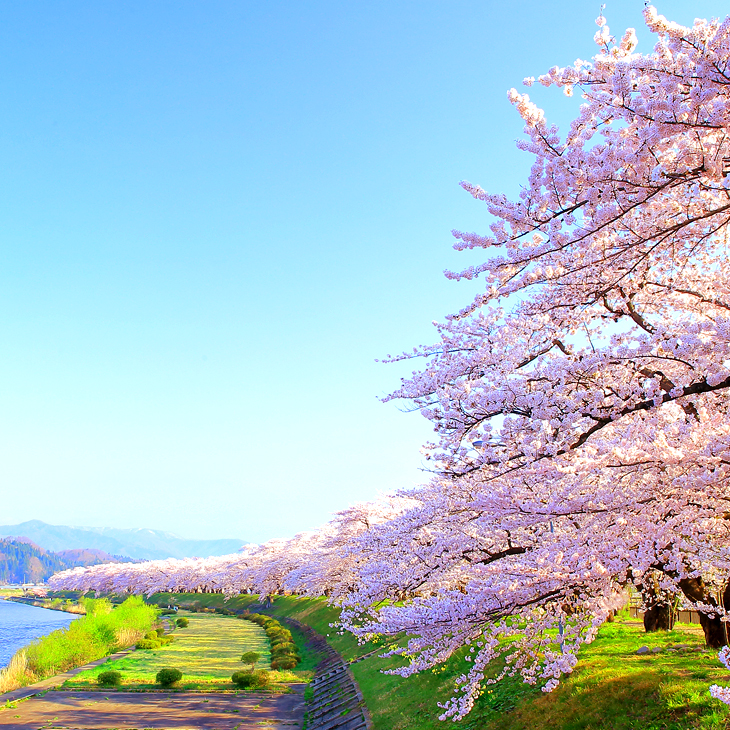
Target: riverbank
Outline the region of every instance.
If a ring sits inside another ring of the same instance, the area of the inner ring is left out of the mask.
[[[65,672],[29,685],[1,694],[0,695],[0,706],[4,703],[14,703],[35,696],[60,687],[80,673],[94,669],[106,663],[115,659],[121,659],[136,649],[132,647]]]
[[[17,689],[102,658],[134,644],[152,629],[157,620],[159,610],[148,605],[139,597],[131,597],[115,608],[107,599],[85,599],[84,604],[86,613],[66,628],[49,633],[14,654],[7,667],[0,671],[0,694]]]
[[[52,611],[26,604],[10,601],[4,596],[0,601],[0,669],[4,668],[10,662],[13,655],[41,637],[54,631],[67,628],[69,624],[78,619],[78,615],[56,611]]]
[[[54,598],[38,598],[19,595],[11,595],[9,596],[3,596],[4,600],[33,606],[50,610],[60,611],[80,615],[86,615],[86,609],[83,603],[78,603],[68,599]]]

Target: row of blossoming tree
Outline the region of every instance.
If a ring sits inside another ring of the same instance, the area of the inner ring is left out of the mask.
[[[438,325],[438,342],[392,360],[422,358],[424,365],[389,398],[406,400],[432,422],[436,436],[426,449],[435,477],[421,488],[342,512],[320,531],[244,549],[240,554],[220,558],[97,566],[63,573],[51,580],[56,587],[140,592],[206,590],[323,595],[342,606],[342,624],[359,636],[406,635],[404,676],[434,666],[466,645],[472,663],[457,695],[444,706],[444,719],[464,717],[483,683],[486,665],[502,655],[505,670],[550,689],[575,665],[578,648],[592,639],[629,584],[643,593],[652,626],[665,627],[678,601],[699,611],[708,646],[728,644],[724,608],[730,600],[730,418],[730,270],[728,266],[728,223],[730,216],[730,21],[696,21],[691,29],[668,21],[648,6],[644,20],[657,39],[653,53],[638,54],[633,29],[615,42],[601,16],[594,60],[551,70],[537,81],[583,101],[565,137],[525,95],[512,90],[508,96],[524,120],[526,138],[517,145],[535,158],[529,178],[516,201],[464,182],[463,187],[486,206],[493,219],[489,235],[455,232],[458,249],[484,249],[483,264],[449,276],[485,281],[483,292],[468,306]],[[722,688],[712,688],[715,696],[729,700]]]

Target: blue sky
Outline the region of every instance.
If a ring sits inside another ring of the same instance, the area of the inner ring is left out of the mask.
[[[451,251],[451,228],[485,231],[487,213],[457,186],[462,178],[513,195],[531,164],[513,145],[523,126],[505,95],[525,77],[593,55],[598,4],[590,2],[339,2],[54,2],[0,4],[0,416],[3,525],[34,518],[64,524],[167,529],[189,537],[238,537],[255,542],[314,528],[338,508],[425,480],[418,446],[430,436],[426,420],[378,402],[411,368],[377,364],[374,359],[433,340],[431,321],[466,304],[479,285],[446,281],[441,272],[479,259]],[[644,52],[653,43],[642,24],[640,0],[609,3],[605,13],[615,35],[634,25]],[[679,23],[724,13],[723,2],[660,2],[658,10]],[[530,92],[558,122],[566,122],[575,101],[535,87]]]

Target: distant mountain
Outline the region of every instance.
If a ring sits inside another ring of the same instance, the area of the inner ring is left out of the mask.
[[[67,569],[72,566],[54,553],[49,553],[28,541],[12,540],[8,539],[4,540],[0,539],[0,583],[17,583],[30,582],[35,583],[43,581],[55,572]]]
[[[45,581],[53,573],[78,566],[112,562],[130,562],[132,558],[111,556],[101,551],[91,550],[78,551],[74,550],[55,553],[39,547],[25,536],[9,538],[0,538],[0,583],[36,583]]]
[[[0,537],[21,536],[31,540],[42,548],[56,552],[70,550],[95,550],[102,551],[112,556],[124,556],[130,558],[146,560],[191,557],[208,557],[228,554],[236,552],[246,543],[242,540],[234,539],[199,540],[187,540],[170,533],[148,529],[130,529],[75,527],[48,524],[38,520],[32,520],[15,525],[0,526]]]
[[[70,549],[60,551],[56,553],[62,559],[76,566],[85,566],[103,563],[118,562],[131,562],[133,559],[126,556],[110,555],[102,550],[94,549]]]

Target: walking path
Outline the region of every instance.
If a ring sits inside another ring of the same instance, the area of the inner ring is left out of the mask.
[[[263,727],[267,730],[290,730],[301,727],[304,703],[303,696],[304,685],[294,686],[291,694],[270,695],[250,692],[236,694],[171,692],[86,692],[52,691],[43,696],[20,703],[14,708],[0,709],[0,727],[4,730],[71,730],[96,730],[103,729],[128,730],[140,728],[162,730],[240,730]]]

